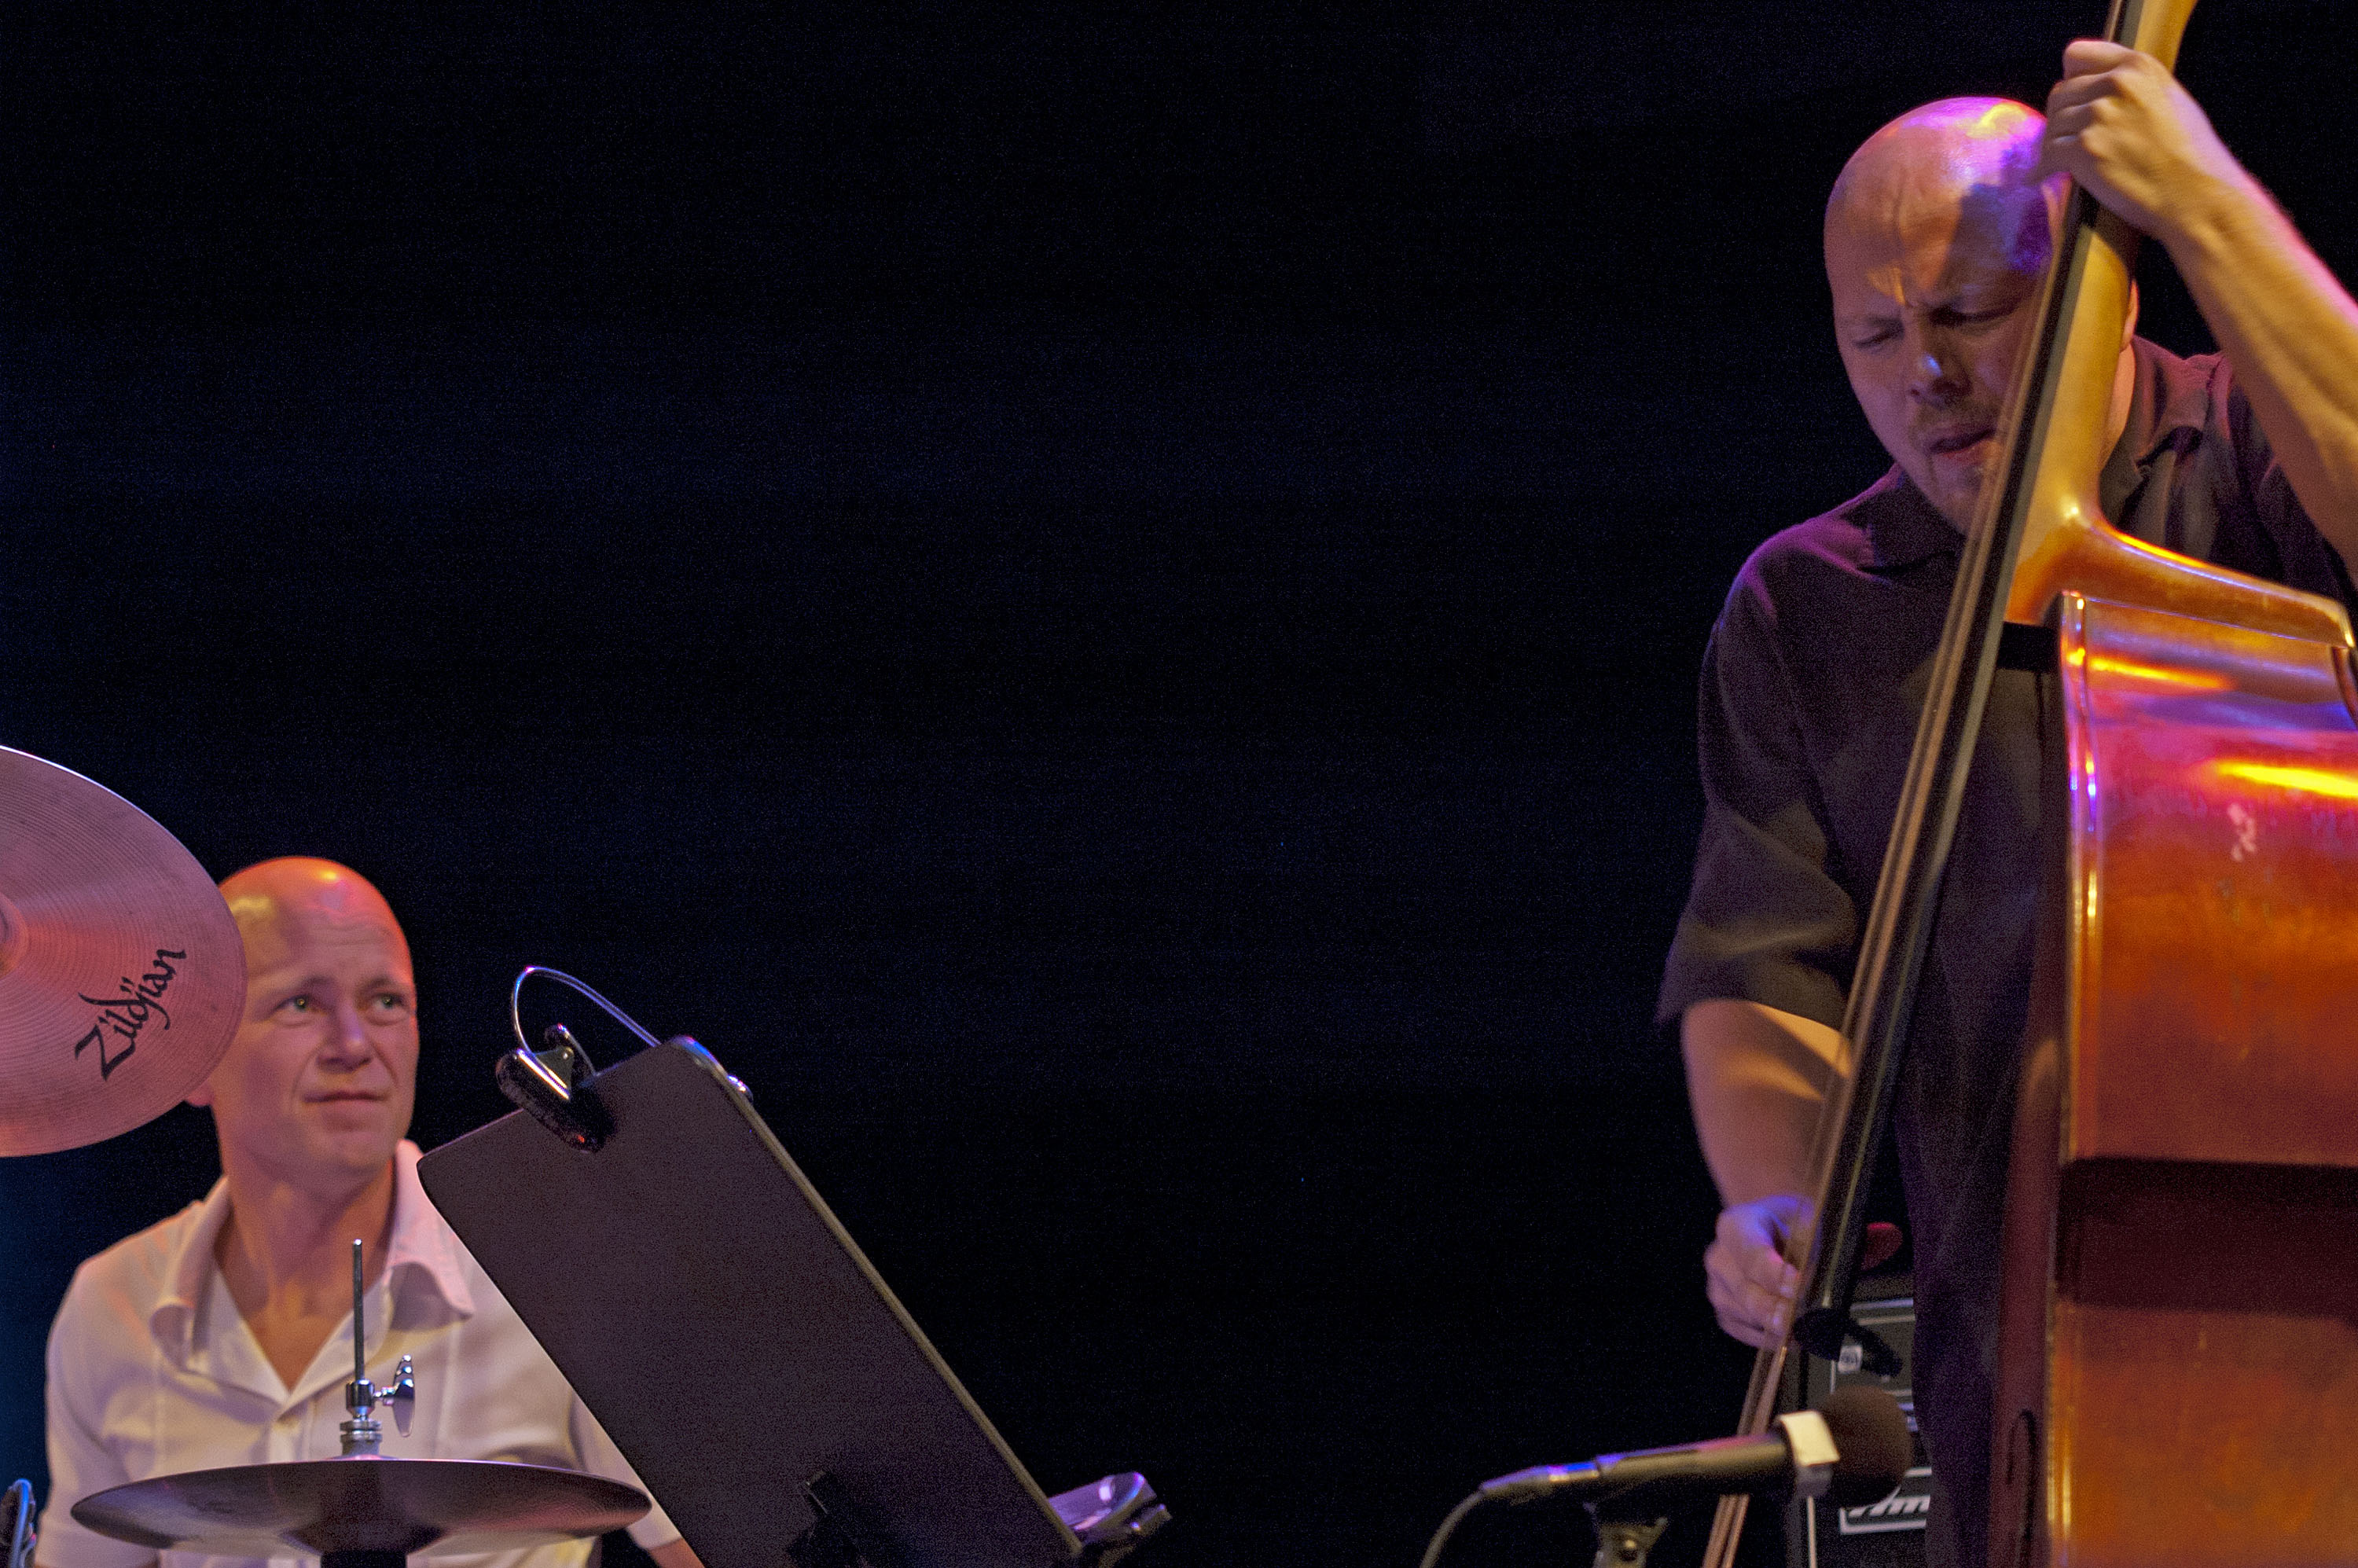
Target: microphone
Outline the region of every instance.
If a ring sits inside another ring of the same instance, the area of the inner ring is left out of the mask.
[[[1912,1460],[1913,1447],[1905,1415],[1889,1392],[1857,1384],[1835,1390],[1822,1409],[1781,1415],[1767,1434],[1599,1456],[1585,1464],[1533,1467],[1483,1482],[1476,1496],[1486,1501],[1526,1502],[1547,1497],[1568,1497],[1594,1505],[1609,1505],[1616,1515],[1654,1514],[1725,1495],[1766,1493],[1824,1498],[1844,1509],[1878,1501],[1896,1488]]]

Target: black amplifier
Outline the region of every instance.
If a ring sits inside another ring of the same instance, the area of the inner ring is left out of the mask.
[[[1912,1395],[1912,1341],[1915,1314],[1910,1276],[1889,1275],[1859,1280],[1853,1316],[1888,1344],[1901,1361],[1899,1371],[1887,1379],[1864,1370],[1856,1345],[1847,1346],[1841,1359],[1833,1364],[1797,1352],[1789,1360],[1780,1410],[1821,1406],[1835,1388],[1863,1382],[1890,1391],[1906,1411],[1915,1444],[1914,1462],[1895,1494],[1879,1503],[1838,1509],[1819,1499],[1796,1498],[1785,1510],[1788,1568],[1921,1568],[1926,1562],[1925,1533],[1931,1498],[1931,1479]]]

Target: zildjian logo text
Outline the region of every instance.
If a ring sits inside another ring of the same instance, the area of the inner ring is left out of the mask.
[[[96,1021],[72,1049],[78,1059],[85,1050],[95,1045],[103,1081],[134,1054],[139,1035],[152,1019],[168,1032],[171,1020],[161,1000],[178,972],[176,963],[186,962],[186,950],[155,949],[155,967],[135,980],[126,976],[120,979],[121,994],[114,997],[81,996],[80,1000],[102,1010]],[[109,1054],[110,1035],[120,1041],[120,1049]]]

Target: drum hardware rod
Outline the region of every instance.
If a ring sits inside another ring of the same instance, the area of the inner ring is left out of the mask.
[[[415,1397],[414,1366],[411,1356],[400,1357],[394,1383],[379,1390],[365,1376],[365,1346],[362,1240],[356,1238],[352,1244],[352,1314],[353,1377],[345,1389],[349,1418],[338,1426],[343,1457],[377,1455],[382,1437],[382,1424],[372,1417],[378,1403],[393,1403],[398,1429],[406,1437]]]

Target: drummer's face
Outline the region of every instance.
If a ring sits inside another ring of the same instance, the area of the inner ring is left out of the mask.
[[[298,903],[245,931],[249,969],[246,1011],[229,1051],[194,1102],[212,1107],[227,1163],[233,1148],[278,1178],[298,1186],[366,1177],[384,1170],[411,1118],[417,1045],[414,988],[406,945],[397,929],[376,918],[351,919],[344,911],[311,909]]]

